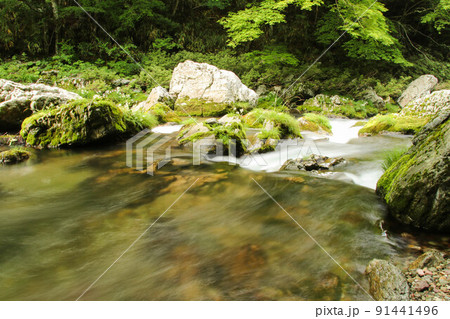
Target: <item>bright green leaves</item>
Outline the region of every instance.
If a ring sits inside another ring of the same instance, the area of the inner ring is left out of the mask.
[[[286,22],[284,13],[282,12],[290,5],[297,5],[303,10],[311,10],[312,6],[317,6],[323,4],[323,0],[283,0],[279,1],[273,0],[263,0],[260,4],[252,6],[246,9],[234,13],[230,13],[228,17],[224,18],[219,21],[227,31],[229,37],[228,46],[235,47],[243,43],[252,41],[260,37],[264,32],[262,28],[265,26],[272,26],[277,24]]]
[[[435,29],[441,34],[442,32],[450,27],[450,0],[433,0],[435,4],[431,12],[422,17],[421,22],[427,24],[432,24]]]
[[[371,60],[383,60],[407,66],[411,65],[402,55],[399,42],[391,33],[390,22],[384,14],[387,10],[384,4],[371,0],[337,0],[329,3],[324,10],[316,11],[319,17],[319,21],[315,23],[315,18],[308,20],[312,28],[317,28],[315,34],[317,42],[328,45],[339,39],[340,35],[345,32],[345,37],[342,41],[348,40],[342,46],[350,57]],[[280,1],[270,0],[264,0],[258,4],[251,6],[246,9],[231,14],[219,21],[227,31],[229,38],[228,44],[232,47],[258,39],[265,33],[265,26],[271,26],[286,22],[286,10],[288,6],[297,6],[300,10],[309,11],[316,7],[325,7],[324,0],[284,0]],[[442,0],[448,2],[450,0]]]

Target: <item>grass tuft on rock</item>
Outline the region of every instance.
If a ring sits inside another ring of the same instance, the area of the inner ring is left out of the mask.
[[[278,129],[280,138],[293,138],[300,137],[301,139],[300,127],[296,119],[290,115],[285,113],[279,112],[273,110],[255,109],[244,117],[245,124],[252,128],[263,128],[265,124],[269,122],[273,122],[274,128]]]
[[[387,171],[392,165],[393,164],[399,160],[408,149],[409,148],[403,147],[401,148],[397,148],[392,150],[385,153],[384,160],[382,164],[382,167],[383,171]]]
[[[328,118],[322,115],[313,113],[308,113],[303,115],[303,117],[299,119],[299,123],[301,131],[308,131],[315,132],[324,131],[328,133],[332,133],[332,127],[330,123]]]
[[[401,116],[394,114],[390,114],[388,115],[378,115],[369,120],[363,128],[359,131],[359,135],[376,135],[382,132],[398,132],[404,134],[414,134],[420,131],[430,119],[422,117],[422,118],[411,116]]]

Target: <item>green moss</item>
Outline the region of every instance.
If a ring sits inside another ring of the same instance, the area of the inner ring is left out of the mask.
[[[175,122],[180,124],[181,120],[177,114],[170,107],[165,104],[161,103],[156,104],[150,108],[150,113],[154,115],[160,123]]]
[[[288,114],[279,112],[272,110],[255,109],[244,117],[245,124],[250,127],[255,128],[262,128],[265,122],[271,122],[275,125],[273,126],[278,129],[281,138],[293,138],[300,137],[301,139],[300,127],[296,119]]]
[[[12,164],[21,162],[31,157],[31,153],[28,151],[24,149],[20,148],[14,148],[9,150],[1,152],[0,155],[0,162],[4,164]]]
[[[156,117],[150,114],[138,112],[132,112],[131,110],[119,108],[109,101],[99,100],[87,101],[89,100],[77,100],[56,109],[45,110],[37,113],[25,119],[22,125],[22,129],[20,133],[28,145],[41,148],[47,147],[52,148],[65,146],[80,145],[94,142],[105,139],[113,139],[130,135],[138,132],[144,128],[150,128],[158,124]]]
[[[405,154],[392,164],[385,172],[379,180],[377,184],[377,192],[385,199],[386,203],[390,204],[390,195],[392,190],[392,186],[395,185],[395,182],[403,177],[407,172],[411,166],[415,164],[415,157],[410,154]]]
[[[236,143],[236,148],[237,154],[241,155],[245,152],[247,148],[246,141],[245,129],[242,123],[238,122],[231,122],[224,125],[220,123],[206,124],[208,123],[203,122],[203,126],[209,129],[207,132],[198,132],[191,135],[185,138],[182,138],[186,133],[192,126],[191,125],[184,129],[178,136],[182,139],[178,141],[180,144],[184,144],[188,142],[194,142],[213,135],[215,139],[223,144],[225,153],[228,150],[232,143]]]
[[[275,128],[271,130],[265,130],[263,129],[257,136],[258,138],[263,140],[268,139],[274,139],[279,140],[281,135],[281,134],[278,128]]]
[[[174,108],[177,115],[182,116],[190,115],[191,116],[196,116],[211,117],[222,116],[233,110],[233,106],[231,104],[223,103],[216,103],[204,100],[198,99],[193,99],[183,98],[177,100]]]
[[[308,113],[303,115],[302,120],[299,120],[300,128],[301,130],[308,131],[316,132],[319,131],[324,131],[330,133],[332,132],[332,127],[330,123],[328,118],[322,115],[312,113]]]
[[[389,114],[390,115],[379,115],[369,120],[369,121],[359,132],[360,135],[368,134],[369,135],[375,135],[380,133],[384,131],[393,132],[397,132],[405,134],[414,134],[421,130],[425,124],[429,121],[429,118],[424,117],[404,116],[393,115]]]
[[[391,150],[385,153],[384,158],[384,160],[382,164],[383,171],[387,171],[391,165],[397,161],[407,150],[407,148],[401,147],[403,148],[399,148]]]

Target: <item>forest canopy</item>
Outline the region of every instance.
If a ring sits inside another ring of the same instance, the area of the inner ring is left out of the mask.
[[[321,62],[333,66],[338,65],[342,68],[365,68],[364,74],[375,75],[374,68],[389,72],[397,70],[397,74],[414,76],[423,72],[432,72],[442,79],[449,74],[450,0],[273,0],[36,0],[0,0],[0,58],[6,60],[19,56],[28,59],[44,59],[52,57],[63,63],[72,64],[78,60],[95,63],[132,62],[119,44],[139,62],[150,54],[177,55],[177,60],[192,53],[222,57],[222,67],[229,67],[253,84],[265,83],[261,71],[255,72],[255,65],[262,63],[261,68],[268,69],[277,63],[278,68],[268,72],[267,78],[274,79],[275,74],[280,74],[281,67],[295,67],[313,62],[322,52],[332,47]],[[232,67],[231,57],[238,57],[243,64],[252,59],[251,65]],[[281,80],[270,80],[274,85]],[[283,75],[293,72],[285,69]]]

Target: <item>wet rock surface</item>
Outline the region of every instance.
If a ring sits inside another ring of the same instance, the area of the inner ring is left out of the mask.
[[[370,294],[378,301],[409,301],[409,287],[406,278],[399,269],[388,261],[375,259],[369,263],[366,269],[366,273],[368,277],[370,287],[369,290]]]
[[[317,155],[313,154],[308,158],[305,159],[301,158],[295,159],[291,159],[285,162],[281,168],[280,171],[287,170],[297,170],[312,171],[316,171],[331,170],[336,166],[345,162],[345,159],[341,157],[335,158],[330,158],[326,156]]]

